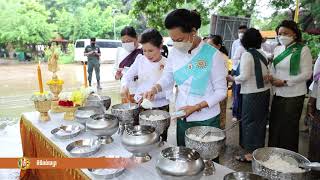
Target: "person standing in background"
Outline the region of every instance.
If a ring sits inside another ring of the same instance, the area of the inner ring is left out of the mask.
[[[131,26],[127,26],[122,29],[120,34],[121,34],[122,47],[118,49],[117,54],[116,61],[114,65],[114,71],[115,79],[117,80],[121,80],[124,74],[134,62],[136,58],[139,54],[143,54],[143,50],[139,47],[138,37],[136,32],[135,29]],[[136,86],[136,81],[139,77],[134,77],[134,80],[130,86],[131,88],[129,89],[130,93],[130,98],[124,97],[122,99],[122,103],[135,102],[133,97],[134,97]]]
[[[305,96],[307,89],[306,83],[312,74],[312,59],[310,49],[302,43],[302,33],[298,26],[294,21],[288,20],[283,20],[278,27],[278,38],[281,45],[274,50],[274,58],[271,66],[272,82],[274,93],[270,116],[269,137],[269,141],[268,145],[271,147],[275,147],[284,148],[298,153],[299,137],[299,122],[303,107]]]
[[[238,28],[238,34],[239,38],[233,42],[232,46],[231,57],[233,65],[232,68],[232,75],[237,76],[239,75],[239,70],[240,72],[239,66],[240,60],[243,53],[247,51],[245,49],[241,44],[241,42],[240,42],[243,36],[247,29],[247,26],[243,25]],[[241,110],[242,100],[242,96],[240,93],[241,86],[242,85],[233,83],[232,92],[233,90],[232,97],[233,95],[232,113],[232,117],[233,115],[232,121],[236,121],[241,119]]]
[[[89,86],[93,85],[92,84],[92,76],[93,70],[94,68],[97,82],[97,89],[103,89],[101,88],[100,79],[100,58],[101,54],[100,49],[96,44],[96,38],[91,38],[90,41],[90,45],[86,46],[85,49],[84,55],[88,57],[87,64],[88,62],[88,76]]]

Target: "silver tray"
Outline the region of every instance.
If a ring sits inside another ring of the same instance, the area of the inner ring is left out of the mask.
[[[72,156],[79,157],[87,157],[92,155],[99,151],[99,150],[101,147],[101,142],[97,139],[82,139],[84,140],[79,140],[71,143],[68,145],[67,145],[66,149]]]
[[[63,139],[69,139],[77,136],[84,130],[84,126],[80,125],[61,125],[61,126],[56,128],[51,131],[51,134],[55,136],[56,138]]]
[[[119,169],[88,169],[91,174],[96,178],[103,179],[110,179],[115,178],[121,175],[125,170],[126,169],[123,168]]]

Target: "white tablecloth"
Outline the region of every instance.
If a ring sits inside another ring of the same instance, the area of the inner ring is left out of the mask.
[[[43,133],[43,135],[51,141],[65,153],[69,157],[73,157],[66,150],[66,146],[74,141],[79,140],[86,138],[94,138],[96,137],[89,132],[85,132],[74,138],[70,139],[63,140],[55,138],[51,133],[51,130],[61,125],[77,124],[77,121],[67,121],[63,120],[63,113],[50,113],[51,120],[47,122],[43,122],[39,121],[39,112],[29,112],[22,115],[31,122],[38,129]],[[169,146],[171,145],[166,145],[149,153],[153,158],[148,162],[141,164],[133,169],[125,170],[125,172],[116,179],[127,180],[156,180],[161,179],[157,173],[155,167],[156,161],[162,148]],[[110,155],[126,157],[130,157],[131,153],[127,151],[122,147],[121,142],[121,137],[116,133],[113,137],[114,141],[113,143],[105,145],[95,154],[91,157],[98,157]],[[203,176],[200,180],[222,180],[225,175],[233,171],[226,167],[215,163],[216,170],[215,174],[210,176]],[[92,179],[96,178],[86,169],[81,169],[85,174]]]

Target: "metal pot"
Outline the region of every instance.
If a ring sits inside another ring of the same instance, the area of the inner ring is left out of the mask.
[[[142,125],[149,125],[155,128],[158,133],[161,134],[166,130],[167,130],[170,124],[170,115],[168,112],[161,110],[147,110],[145,111],[140,113],[139,116],[139,124]],[[150,120],[149,117],[153,115],[161,115],[165,118],[162,119],[156,120]]]
[[[125,149],[133,154],[133,157],[136,162],[140,163],[150,161],[151,157],[148,153],[157,147],[160,140],[159,134],[155,131],[155,128],[151,126],[141,125],[137,125],[135,126],[131,126],[126,129],[122,137],[122,144],[125,148]]]
[[[226,175],[225,175],[223,180],[267,180],[267,178],[265,178],[259,175],[248,172],[232,172],[234,173],[230,173]]]
[[[96,106],[98,107],[103,106],[107,112],[107,110],[108,110],[111,104],[111,98],[108,96],[100,96],[96,94],[92,94],[90,95],[89,95],[86,101],[85,106]]]
[[[104,114],[104,110],[100,107],[94,106],[83,106],[85,107],[80,107],[76,110],[75,114],[75,118],[79,123],[84,124],[86,123],[86,121],[90,120],[90,116],[97,114]]]
[[[112,106],[111,109],[111,113],[119,118],[120,124],[120,133],[123,134],[124,130],[129,126],[131,126],[135,124],[137,124],[138,119],[140,110],[138,104],[132,103],[128,103],[124,104],[117,104]]]
[[[272,180],[297,180],[308,179],[309,174],[310,170],[305,170],[305,172],[297,173],[284,173],[274,170],[268,168],[263,165],[262,162],[264,162],[268,160],[271,156],[275,155],[279,155],[281,158],[286,159],[290,158],[296,161],[297,165],[300,164],[307,163],[311,163],[308,159],[301,155],[292,151],[287,150],[285,149],[270,147],[263,147],[265,148],[260,148],[255,150],[253,153],[252,169],[254,173],[268,178]]]
[[[198,180],[202,177],[205,166],[203,161],[198,152],[189,148],[183,147],[170,147],[161,151],[160,156],[157,162],[156,167],[157,172],[160,176],[162,179],[169,180]]]
[[[225,144],[226,137],[224,132],[221,129],[213,127],[207,126],[196,126],[190,128],[186,130],[185,135],[185,141],[186,147],[188,147],[197,151],[201,156],[204,159],[205,165],[204,175],[212,175],[215,170],[214,164],[211,159],[217,158],[221,152]],[[207,136],[214,135],[218,139],[210,141],[212,140],[210,140],[202,141],[201,137],[208,132],[212,132],[207,135]],[[197,139],[191,138],[191,134],[192,135],[196,136],[201,138]]]
[[[91,119],[86,122],[86,126],[88,131],[89,131],[93,134],[100,137],[100,142],[101,140],[102,144],[108,144],[113,142],[113,140],[111,136],[117,132],[119,127],[119,121],[117,117],[113,115],[109,114],[97,114],[99,115],[94,115],[90,117]]]

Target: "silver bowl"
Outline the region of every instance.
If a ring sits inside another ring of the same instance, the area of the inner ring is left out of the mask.
[[[135,126],[131,126],[126,129],[122,137],[122,144],[125,148],[125,149],[133,154],[133,158],[136,162],[141,163],[151,160],[151,156],[148,153],[157,147],[159,143],[160,139],[159,135],[155,130],[155,128],[151,126],[141,125],[137,125]]]
[[[99,150],[101,147],[101,142],[97,139],[82,139],[84,140],[79,140],[71,143],[68,145],[67,145],[66,149],[72,156],[79,157],[87,157],[92,155],[99,151]]]
[[[286,159],[291,160],[287,162],[298,163],[295,165],[306,163],[311,163],[308,159],[301,155],[292,151],[287,150],[285,149],[270,147],[263,147],[265,148],[260,148],[255,150],[253,153],[252,169],[255,174],[258,174],[272,180],[297,180],[308,179],[310,171],[311,170],[305,169],[305,172],[297,173],[284,173],[274,170],[268,168],[264,166],[262,162],[264,162],[268,160],[271,156],[275,155],[279,155],[282,159]],[[296,162],[292,162],[292,160],[294,161]]]
[[[84,129],[83,125],[63,125],[61,126],[56,128],[51,131],[51,134],[55,136],[56,138],[63,139],[69,139],[78,136]]]
[[[101,107],[97,106],[83,106],[85,107],[80,107],[76,110],[75,114],[75,118],[79,123],[83,124],[87,123],[85,122],[90,119],[90,116],[97,114],[104,114],[104,110]]]
[[[92,94],[90,95],[89,95],[85,103],[85,106],[98,106],[98,107],[102,106],[106,109],[104,110],[108,110],[111,104],[111,98],[108,96],[100,96],[96,94]]]
[[[170,124],[170,115],[168,112],[161,110],[147,110],[145,111],[140,113],[139,116],[139,124],[142,125],[148,125],[154,127],[159,134],[161,134],[166,130],[167,130]],[[156,115],[161,116],[161,114],[164,118],[163,119],[155,120],[151,120],[149,117],[153,115]]]
[[[132,126],[138,120],[139,116],[140,109],[138,105],[139,104],[131,103],[128,103],[124,104],[117,104],[112,106],[111,109],[111,113],[119,118],[120,124],[120,132],[122,135],[124,131],[128,126]]]
[[[223,180],[268,180],[268,179],[263,177],[259,175],[248,172],[234,172],[230,173],[226,175],[225,175]]]
[[[98,114],[90,117],[90,121],[89,119],[86,123],[86,127],[88,131],[97,136],[100,137],[102,144],[108,144],[113,142],[113,140],[111,136],[117,132],[119,127],[119,121],[117,117],[113,115],[109,114]]]
[[[196,126],[194,127],[188,128],[185,133],[185,141],[186,147],[196,150],[201,156],[204,159],[205,165],[204,175],[209,176],[207,175],[212,175],[215,171],[214,162],[213,164],[212,159],[217,158],[221,152],[225,144],[226,137],[224,132],[221,129],[209,126]],[[202,139],[201,138],[201,137],[208,132],[213,132],[211,133],[210,133]],[[212,139],[208,138],[212,136]]]
[[[198,152],[189,148],[183,147],[170,147],[161,151],[160,156],[157,162],[156,167],[157,172],[160,176],[162,179],[169,180],[198,180],[202,177],[205,166],[203,161]]]

